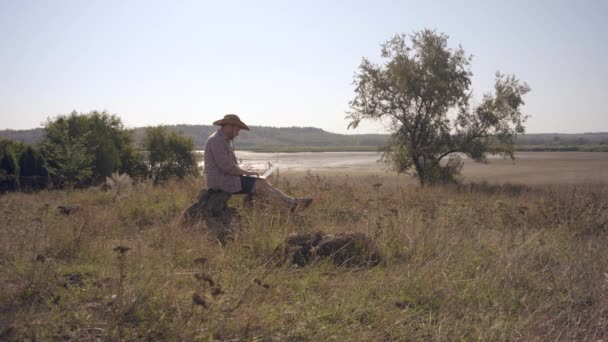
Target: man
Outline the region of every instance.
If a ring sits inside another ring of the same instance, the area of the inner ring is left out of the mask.
[[[219,190],[233,194],[254,194],[268,199],[274,202],[281,203],[289,208],[293,211],[304,209],[311,204],[313,198],[293,198],[276,189],[265,179],[259,178],[258,174],[254,172],[244,170],[239,167],[234,151],[230,143],[234,138],[238,136],[241,129],[249,130],[248,126],[240,120],[239,116],[232,114],[228,114],[222,119],[214,122],[213,124],[221,127],[208,138],[204,152],[204,168],[208,189]]]

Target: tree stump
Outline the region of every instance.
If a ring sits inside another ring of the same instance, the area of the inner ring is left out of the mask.
[[[206,224],[208,233],[223,241],[230,231],[230,227],[233,217],[236,212],[234,208],[228,207],[228,201],[231,197],[230,193],[221,190],[209,189],[203,189],[199,194],[197,200],[189,207],[184,212],[182,218],[182,225],[186,227],[191,227],[202,222]]]
[[[371,240],[364,233],[345,233],[334,235],[328,235],[321,232],[314,233],[298,233],[288,236],[285,240],[285,245],[284,254],[285,260],[297,265],[304,266],[312,261],[324,258],[330,258],[337,266],[374,266],[378,264],[379,260],[379,255]]]
[[[61,205],[57,207],[57,211],[61,214],[66,215],[70,215],[75,213],[81,210],[82,209],[80,205]]]
[[[314,250],[315,248],[323,238],[323,232],[317,232],[315,233],[297,233],[289,235],[285,240],[285,255],[287,260],[294,264],[302,266],[308,264],[314,257]]]
[[[374,265],[378,263],[379,259],[371,240],[364,233],[344,233],[333,236],[330,235],[323,238],[317,246],[316,251],[317,257],[324,257],[331,258],[335,264],[342,266],[343,265],[349,266]]]

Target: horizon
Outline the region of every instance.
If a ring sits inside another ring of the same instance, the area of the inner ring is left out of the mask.
[[[496,70],[514,75],[532,87],[522,111],[531,116],[526,125],[528,134],[578,134],[608,131],[608,115],[603,104],[604,93],[608,93],[608,68],[604,63],[608,47],[599,43],[608,36],[608,23],[603,19],[608,11],[608,3],[590,0],[574,4],[566,1],[528,3],[524,1],[481,3],[470,1],[447,4],[437,1],[424,3],[382,1],[372,4],[361,1],[328,4],[320,1],[292,4],[273,1],[256,4],[245,2],[221,3],[188,1],[177,4],[150,2],[7,1],[0,3],[0,69],[4,81],[0,85],[0,129],[20,130],[38,128],[48,118],[72,112],[87,113],[96,109],[117,113],[126,127],[186,124],[190,125],[209,124],[226,113],[235,113],[252,126],[283,127],[315,127],[336,134],[388,134],[388,129],[381,123],[363,122],[359,129],[347,130],[346,112],[354,94],[353,77],[363,57],[378,63],[381,44],[395,35],[430,28],[450,36],[448,43],[451,48],[461,46],[471,56],[473,103],[492,88]]]
[[[304,129],[308,128],[319,129],[325,132],[333,134],[348,135],[386,135],[391,134],[390,132],[380,133],[341,133],[329,131],[319,127],[309,126],[282,126],[260,125],[249,125],[250,128],[258,127],[265,128],[274,128],[278,129],[287,128],[299,128]],[[549,135],[553,134],[562,135],[570,135],[593,134],[608,134],[608,131],[591,131],[587,132],[573,132],[569,133],[559,132],[526,132],[522,134],[516,134],[519,135],[526,135],[530,134],[539,135]],[[129,129],[133,129],[153,127],[161,125],[169,127],[176,126],[214,126],[211,124],[194,124],[179,123],[175,124],[165,124],[141,126],[135,126],[133,127],[125,125],[125,128]],[[0,128],[0,131],[23,131],[39,129],[44,129],[44,127],[36,127],[34,128],[19,129],[5,128]]]

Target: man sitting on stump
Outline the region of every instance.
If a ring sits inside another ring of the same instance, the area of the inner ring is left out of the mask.
[[[216,191],[220,190],[230,194],[253,194],[284,205],[289,208],[292,212],[306,208],[311,204],[313,198],[293,198],[276,189],[265,179],[260,178],[256,172],[243,170],[239,166],[231,142],[234,138],[238,136],[241,129],[249,130],[248,126],[240,120],[238,116],[233,114],[228,114],[222,119],[214,122],[213,124],[221,127],[208,138],[204,151],[204,171],[206,175],[207,189]]]

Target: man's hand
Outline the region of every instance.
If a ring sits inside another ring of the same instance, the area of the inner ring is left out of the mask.
[[[249,176],[255,177],[259,177],[259,174],[255,172],[251,171],[244,171],[244,175]]]

